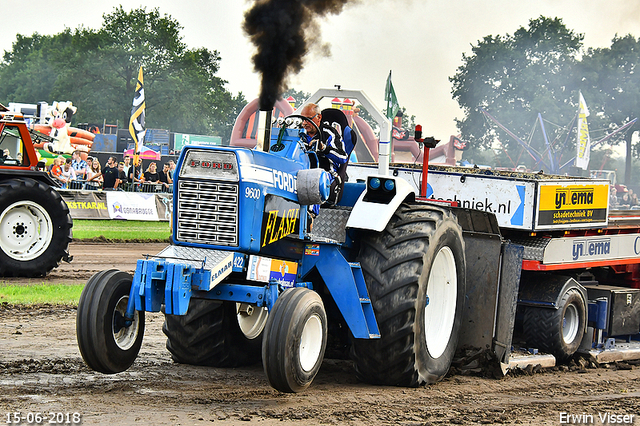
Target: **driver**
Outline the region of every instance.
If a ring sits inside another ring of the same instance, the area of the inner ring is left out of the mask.
[[[326,122],[322,122],[322,114],[316,104],[310,103],[303,108],[300,114],[313,122],[323,134],[325,138],[321,138],[315,126],[304,119],[302,125],[306,131],[307,145],[310,146],[316,145],[316,151],[318,158],[319,166],[330,173],[331,188],[340,183],[340,178],[337,171],[342,164],[346,163],[348,159],[345,149],[344,143],[341,136],[341,132],[332,127]],[[310,231],[313,225],[313,220],[319,213],[320,209],[319,205],[309,206],[309,215],[311,219]]]
[[[300,115],[308,118],[315,123],[324,135],[324,143],[321,142],[320,136],[314,126],[305,120],[302,124],[306,131],[307,145],[317,144],[316,149],[318,156],[319,166],[329,172],[331,176],[331,182],[338,177],[337,171],[342,164],[346,163],[348,158],[345,149],[344,143],[341,137],[341,133],[327,123],[322,121],[322,114],[316,104],[310,103],[303,108]]]

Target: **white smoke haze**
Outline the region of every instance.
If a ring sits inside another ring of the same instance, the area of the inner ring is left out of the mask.
[[[318,52],[311,51],[300,73],[289,78],[289,85],[298,90],[313,92],[318,88],[340,84],[343,88],[364,90],[380,109],[383,104],[385,82],[389,72],[393,70],[393,83],[400,104],[423,125],[425,135],[432,135],[445,140],[456,131],[454,119],[463,115],[451,97],[451,83],[447,80],[461,63],[462,53],[471,53],[471,46],[485,36],[511,34],[538,16],[561,17],[568,29],[585,35],[584,47],[608,47],[613,36],[631,34],[640,38],[640,2],[632,0],[540,0],[535,2],[520,0],[459,0],[448,2],[437,0],[362,0],[355,4],[345,7],[341,14],[320,19],[321,47],[329,46],[330,56],[320,47]],[[190,47],[203,47],[220,52],[222,58],[219,76],[228,81],[227,88],[234,93],[242,91],[248,101],[257,97],[260,89],[260,76],[255,72],[251,59],[256,50],[242,30],[244,14],[252,5],[252,1],[217,0],[186,2],[152,0],[144,3],[149,10],[157,6],[161,13],[169,14],[183,26],[184,41]],[[0,28],[0,50],[10,50],[17,33],[30,36],[33,32],[52,34],[81,26],[99,28],[104,14],[121,4],[126,11],[140,6],[140,1],[118,0],[71,0],[53,5],[49,2],[35,0],[27,3],[3,1],[3,24]]]

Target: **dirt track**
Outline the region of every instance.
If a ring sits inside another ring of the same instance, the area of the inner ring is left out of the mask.
[[[80,413],[83,424],[152,424],[156,425],[251,424],[348,424],[352,425],[393,424],[409,425],[490,424],[560,425],[569,423],[567,416],[574,415],[590,424],[603,424],[599,417],[607,414],[633,416],[633,424],[640,425],[640,368],[629,364],[596,368],[563,367],[531,374],[521,372],[498,380],[464,375],[452,375],[437,385],[413,389],[373,386],[357,382],[349,360],[325,360],[322,369],[309,390],[300,394],[282,394],[269,387],[260,365],[239,369],[216,369],[174,364],[164,346],[165,340],[161,330],[163,319],[161,314],[148,314],[145,338],[139,358],[127,372],[109,376],[90,371],[82,361],[75,341],[75,308],[42,306],[26,309],[0,306],[0,421],[5,423],[9,412],[32,413]],[[59,268],[43,281],[58,282],[83,282],[95,272],[113,267],[132,272],[137,259],[145,253],[154,254],[165,245],[123,244],[73,244],[71,250],[75,261]],[[5,280],[24,283],[44,280]]]

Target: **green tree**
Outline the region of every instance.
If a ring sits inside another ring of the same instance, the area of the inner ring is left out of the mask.
[[[591,114],[589,120],[599,120],[597,124],[609,131],[620,125],[640,116],[640,74],[638,70],[640,63],[640,40],[630,35],[622,37],[615,36],[609,48],[589,49],[580,64],[581,84],[584,93],[590,100],[589,106]],[[633,131],[626,131],[624,134],[627,150],[624,180],[627,184],[631,183],[631,169],[634,152],[631,140]],[[638,146],[634,148],[637,156]],[[634,128],[639,129],[637,123]]]
[[[79,107],[76,121],[81,122],[119,122],[121,127],[127,127],[139,68],[143,65],[146,105],[146,127],[167,129],[177,132],[219,135],[228,138],[235,117],[246,101],[241,93],[235,97],[224,88],[227,82],[217,76],[221,59],[218,52],[202,48],[188,49],[182,40],[180,24],[168,15],[162,15],[157,8],[150,10],[139,8],[127,12],[121,6],[103,16],[103,22],[99,30],[80,27],[73,31],[69,30],[54,36],[42,36],[35,34],[31,37],[19,36],[11,52],[5,53],[0,69],[0,101],[30,102],[60,100],[71,100]],[[33,85],[28,83],[36,79],[41,84]],[[31,89],[19,89],[28,85]]]
[[[282,94],[282,98],[286,100],[290,96],[294,98],[295,100],[295,108],[297,108],[312,95],[310,93],[302,91],[299,91],[293,88],[289,88]]]
[[[3,60],[0,64],[0,102],[5,104],[11,102],[34,103],[51,99],[58,73],[53,62],[65,47],[70,45],[72,37],[69,29],[55,36],[48,36],[35,33],[30,37],[23,36],[18,34],[10,52],[4,52]]]
[[[471,55],[463,54],[463,63],[450,80],[453,84],[452,95],[464,111],[464,118],[456,121],[463,138],[478,147],[489,148],[498,138],[510,154],[516,156],[522,149],[509,136],[485,118],[482,109],[487,110],[505,126],[523,139],[530,133],[539,113],[554,123],[569,123],[577,112],[577,86],[572,74],[582,43],[583,36],[567,29],[561,19],[541,17],[529,21],[528,28],[520,27],[513,35],[497,36],[488,35],[473,46]],[[532,141],[535,148],[540,152],[545,152],[542,137]]]

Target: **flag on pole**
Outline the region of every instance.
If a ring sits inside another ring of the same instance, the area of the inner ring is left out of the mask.
[[[134,141],[134,165],[138,165],[140,160],[139,155],[144,143],[145,131],[145,98],[143,80],[143,71],[142,66],[140,66],[133,103],[129,125],[129,131]]]
[[[391,80],[391,70],[387,80],[385,92],[386,108],[386,115],[392,121],[400,107],[399,106],[397,99]]]
[[[588,129],[587,118],[590,115],[585,101],[580,91],[579,96],[579,113],[578,118],[576,152],[575,166],[584,170],[588,169],[590,157],[590,138]]]

